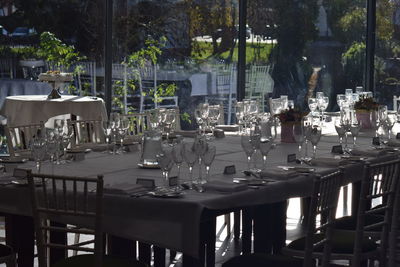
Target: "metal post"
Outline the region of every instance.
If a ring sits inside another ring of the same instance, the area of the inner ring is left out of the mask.
[[[238,36],[239,44],[238,51],[237,84],[237,97],[238,101],[244,100],[245,94],[246,60],[246,33],[247,11],[247,0],[239,0],[239,32]]]
[[[105,39],[105,60],[104,64],[105,68],[104,78],[105,90],[105,100],[106,108],[109,115],[112,107],[111,102],[112,104],[112,30],[113,8],[113,0],[104,0],[105,2],[106,23],[105,24],[106,29],[105,30],[106,34]]]
[[[376,31],[376,0],[367,0],[367,12],[366,47],[365,75],[365,85],[366,91],[370,91],[375,93],[374,74],[374,59],[375,53]]]

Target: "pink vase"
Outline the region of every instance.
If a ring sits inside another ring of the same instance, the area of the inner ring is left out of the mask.
[[[284,143],[296,143],[296,142],[293,135],[293,126],[296,125],[292,122],[284,122],[286,123],[281,123],[281,142]]]
[[[363,111],[357,111],[356,114],[357,119],[361,124],[361,128],[364,129],[372,129],[373,127],[371,121],[371,112]]]

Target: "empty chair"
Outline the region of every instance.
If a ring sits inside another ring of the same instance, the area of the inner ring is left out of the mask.
[[[273,92],[274,85],[274,81],[269,73],[270,66],[262,66],[252,65],[247,73],[246,71],[247,77],[247,85],[246,90],[247,98],[260,101],[262,110],[264,111],[265,103],[265,96],[269,93]]]
[[[222,265],[225,267],[229,267],[250,266],[254,267],[277,266],[300,267],[308,267],[315,266],[314,258],[318,258],[322,260],[322,267],[329,266],[329,262],[331,257],[331,249],[333,240],[332,225],[336,212],[340,188],[343,182],[343,171],[340,170],[323,176],[316,175],[314,179],[311,200],[311,204],[308,216],[309,222],[306,231],[306,236],[299,240],[292,242],[285,250],[293,256],[273,255],[257,253],[257,254],[244,255],[232,258]],[[318,226],[316,219],[318,215],[326,217],[326,221]],[[303,249],[293,250],[294,245],[302,246]],[[314,238],[318,235],[318,239]]]
[[[144,66],[139,67],[139,77],[140,101],[140,106],[139,111],[142,112],[147,109],[155,108],[154,93],[157,89],[157,65],[147,62]]]
[[[12,79],[15,78],[16,72],[15,65],[13,59],[3,58],[1,59],[0,60],[0,78],[8,78]]]
[[[82,254],[64,259],[52,265],[52,267],[65,267],[69,266],[78,267],[122,267],[147,266],[135,260],[122,259],[104,255],[103,220],[103,177],[91,178],[82,177],[60,176],[41,174],[32,174],[29,170],[27,174],[31,196],[39,261],[39,267],[47,267],[47,249],[52,248],[58,248],[75,251],[80,251],[92,254]],[[65,233],[77,233],[94,235],[94,239],[82,242],[77,244],[65,245],[52,243],[47,237],[50,231],[55,231]],[[50,221],[66,224],[66,226],[51,226]],[[75,226],[78,222],[82,222],[86,228],[79,228]],[[94,243],[94,248],[87,246]]]
[[[145,131],[150,129],[150,123],[148,117],[148,113],[130,113],[132,114],[127,114],[121,115],[121,119],[128,119],[130,122],[130,127],[127,134],[128,137],[141,137],[144,133]]]
[[[44,132],[45,130],[44,123],[38,123],[40,124],[35,124],[16,126],[11,126],[5,125],[5,134],[7,142],[8,151],[11,157],[15,157],[17,154],[26,155],[30,154],[30,141],[34,138],[40,137],[44,137],[45,133]]]
[[[78,145],[89,144],[98,144],[105,143],[105,135],[103,129],[103,121],[99,120],[67,120],[68,125],[72,128],[73,137],[71,142],[72,146]]]

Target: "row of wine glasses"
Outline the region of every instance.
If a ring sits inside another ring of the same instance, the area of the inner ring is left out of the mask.
[[[311,117],[306,117],[302,120],[301,124],[293,124],[293,136],[295,141],[298,145],[298,151],[301,160],[307,161],[311,159],[308,154],[308,144],[311,143],[313,150],[312,158],[316,158],[317,147],[322,135],[321,121],[313,119],[313,117],[309,116]],[[301,156],[303,145],[305,149],[304,156]]]
[[[122,116],[121,117],[119,113],[110,113],[110,117],[109,121],[104,121],[103,124],[103,130],[106,141],[107,144],[111,142],[112,144],[112,154],[114,155],[123,153],[123,145],[125,137],[126,136],[131,125],[131,121],[128,119]],[[120,146],[119,150],[117,150],[117,142],[120,142]]]
[[[324,113],[329,105],[329,97],[325,96],[323,92],[317,92],[315,98],[309,98],[308,101],[308,106],[313,116],[317,114],[317,111],[320,112],[320,113],[323,118],[324,114]]]
[[[207,103],[200,103],[195,110],[194,114],[196,121],[199,126],[199,130],[200,134],[205,135],[208,128],[210,128],[212,133],[211,137],[212,136],[214,136],[214,132],[215,128],[219,121],[221,116],[221,112],[222,106],[220,105],[210,105]]]
[[[244,133],[241,136],[241,144],[242,148],[246,155],[247,160],[248,170],[257,171],[261,170],[257,168],[256,163],[255,156],[259,150],[262,157],[263,163],[263,170],[266,169],[267,157],[270,151],[273,147],[274,139],[272,135],[268,135],[268,138],[263,138],[261,132],[256,131],[252,131],[250,134]],[[253,169],[251,166],[251,162],[253,158]]]
[[[189,185],[202,191],[202,184],[207,183],[209,180],[211,166],[216,154],[216,147],[213,145],[207,142],[204,136],[198,135],[193,142],[188,142],[178,141],[171,146],[167,144],[162,144],[161,153],[156,156],[160,167],[161,168],[164,181],[164,188],[170,188],[169,173],[174,165],[176,165],[178,173],[177,177],[179,182],[182,164],[185,162],[188,166],[190,181]],[[193,172],[196,162],[199,166],[199,174],[197,178],[194,178],[194,174]],[[203,164],[206,171],[206,178],[203,177],[202,172]]]

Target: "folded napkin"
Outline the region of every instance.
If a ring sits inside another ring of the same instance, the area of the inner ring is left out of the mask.
[[[293,170],[274,169],[270,169],[270,170],[261,171],[260,173],[260,177],[263,179],[267,178],[281,180],[285,180],[293,177],[299,174],[299,173]]]
[[[394,147],[400,147],[400,142],[399,140],[391,139],[390,139],[387,144],[387,146]]]
[[[247,184],[239,184],[231,182],[219,181],[211,181],[203,185],[203,188],[206,190],[210,190],[222,192],[237,192],[245,190],[248,188]]]
[[[383,150],[373,149],[366,149],[354,148],[351,152],[352,155],[359,156],[376,157],[384,155],[388,151]]]
[[[337,167],[341,165],[345,162],[343,159],[329,158],[315,158],[316,159],[312,159],[310,162],[312,166],[320,166],[333,167]]]
[[[105,186],[104,189],[104,194],[108,194],[125,195],[129,195],[137,193],[142,192],[148,191],[148,189],[144,187],[144,186],[140,184],[122,183],[117,183],[119,184],[114,184],[110,186]]]

